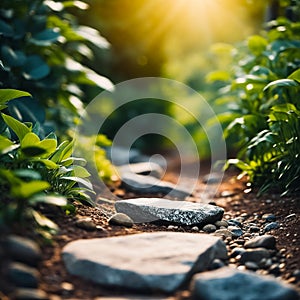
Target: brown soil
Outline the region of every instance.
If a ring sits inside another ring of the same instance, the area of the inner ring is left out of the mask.
[[[99,208],[86,207],[79,204],[77,206],[77,216],[67,216],[62,214],[50,213],[50,217],[58,224],[61,230],[59,234],[54,237],[52,246],[43,245],[43,260],[40,265],[41,279],[40,288],[49,294],[51,300],[61,299],[93,299],[104,296],[122,296],[122,292],[116,289],[107,289],[95,284],[67,274],[66,270],[61,258],[61,253],[62,249],[68,242],[79,239],[99,238],[112,236],[133,234],[141,232],[163,231],[167,230],[167,225],[157,224],[135,224],[132,228],[128,228],[107,224],[108,217],[114,213],[113,203],[99,201]],[[286,281],[293,285],[300,291],[300,281],[295,278],[292,274],[296,269],[300,270],[300,260],[299,255],[300,243],[298,235],[300,234],[299,229],[300,204],[299,198],[289,198],[283,199],[275,194],[269,194],[258,199],[255,192],[245,193],[244,191],[248,192],[245,183],[237,181],[234,174],[227,173],[213,201],[225,209],[224,218],[231,218],[246,213],[251,216],[257,214],[259,218],[264,214],[275,214],[278,222],[282,224],[280,228],[270,232],[276,237],[278,250],[285,256],[286,261],[286,265],[281,274],[282,280]],[[98,230],[94,231],[87,231],[76,227],[75,220],[79,217],[91,217],[95,224],[99,226]],[[122,198],[127,198],[136,197],[136,195],[127,192],[120,188],[115,188],[114,193]],[[194,197],[187,199],[190,201],[199,201],[199,196],[205,185],[200,181]],[[182,291],[170,299],[186,299],[188,295],[188,291]],[[176,181],[176,168],[166,175],[166,179],[172,181]],[[190,226],[180,226],[176,231],[192,232]],[[285,218],[291,214],[296,214],[296,218],[291,218],[288,222]],[[212,191],[216,186],[212,185]]]

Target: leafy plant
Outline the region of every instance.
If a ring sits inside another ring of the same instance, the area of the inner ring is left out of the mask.
[[[83,158],[76,158],[71,156],[74,143],[66,141],[58,145],[56,136],[52,133],[42,139],[38,136],[39,130],[39,126],[28,123],[23,123],[8,115],[1,113],[1,117],[6,127],[3,127],[0,137],[0,190],[2,195],[0,203],[0,223],[7,223],[15,221],[20,222],[29,218],[35,222],[41,229],[47,229],[51,232],[55,231],[57,227],[53,222],[48,219],[35,208],[42,204],[50,204],[63,207],[65,211],[70,212],[76,210],[72,204],[75,200],[93,206],[94,204],[90,197],[93,192],[93,188],[88,178],[90,175],[84,167],[85,161]],[[7,102],[20,95],[29,94],[15,90],[0,90],[0,101],[1,109],[5,109]],[[16,135],[16,139],[11,138],[12,134]],[[44,235],[48,233],[42,231]]]
[[[300,84],[300,23],[292,22],[283,16],[266,24],[269,31],[250,37],[234,51],[233,65],[230,70],[221,69],[208,75],[208,79],[219,85],[219,96],[216,101],[226,103],[231,111],[219,115],[219,120],[226,120],[229,124],[225,131],[225,135],[230,141],[234,141],[238,150],[237,159],[229,159],[229,164],[233,164],[242,170],[242,175],[247,175],[254,186],[260,187],[260,193],[273,188],[279,189],[283,195],[299,192],[300,174],[299,162],[300,144],[299,138],[300,134],[300,106],[299,102]]]
[[[14,0],[3,0],[1,4],[0,17],[0,37],[1,41],[0,52],[0,88],[9,88],[25,90],[31,93],[32,98],[12,100],[8,106],[8,113],[21,121],[44,124],[41,129],[47,134],[55,128],[63,134],[77,122],[76,118],[81,111],[91,95],[86,95],[86,86],[98,88],[92,97],[102,89],[112,89],[113,85],[107,78],[100,75],[84,65],[84,60],[93,58],[91,47],[107,48],[109,44],[95,29],[77,24],[77,19],[72,13],[72,9],[86,10],[88,6],[84,1],[78,1],[26,0],[22,1]],[[44,122],[51,120],[51,124]]]

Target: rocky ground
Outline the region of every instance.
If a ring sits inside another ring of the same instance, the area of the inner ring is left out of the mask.
[[[193,196],[187,197],[184,203],[190,205],[186,217],[180,212],[181,206],[169,207],[169,202],[145,202],[140,208],[140,213],[136,216],[125,206],[116,214],[115,200],[98,197],[98,205],[94,208],[77,205],[77,215],[67,217],[56,211],[48,211],[48,216],[55,220],[60,228],[59,234],[55,236],[52,245],[41,245],[39,250],[36,245],[12,236],[2,242],[1,260],[11,263],[2,264],[0,279],[1,299],[192,299],[219,299],[216,291],[221,291],[223,299],[232,299],[238,295],[242,299],[249,299],[244,296],[251,292],[251,299],[299,299],[296,291],[300,292],[299,225],[300,206],[298,197],[281,198],[276,194],[269,194],[259,198],[244,182],[236,181],[236,173],[228,172],[223,180],[222,184],[218,186],[218,174],[208,178],[201,176],[196,190]],[[151,190],[144,194],[125,186],[114,186],[113,193],[122,199],[134,199],[142,197],[161,197],[170,190],[164,185],[162,190]],[[154,222],[132,223],[132,219],[145,214],[150,209],[152,215],[156,213]],[[177,169],[173,168],[163,178],[169,182],[176,182]],[[203,202],[209,203],[207,214],[203,213],[203,221],[187,222],[201,215]],[[69,242],[85,240],[76,251],[77,244]],[[97,262],[85,263],[95,254]],[[94,238],[99,238],[95,245],[88,243]],[[129,200],[130,208],[139,200]],[[76,259],[86,261],[76,266]],[[31,232],[22,232],[30,238]],[[28,275],[24,285],[24,273]],[[183,191],[179,191],[178,197],[181,198]],[[122,215],[125,211],[130,217]],[[220,218],[220,209],[224,210]],[[137,180],[134,174],[132,180]]]

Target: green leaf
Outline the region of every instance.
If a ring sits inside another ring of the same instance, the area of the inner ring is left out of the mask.
[[[30,96],[32,95],[27,92],[22,91],[13,89],[0,89],[0,104],[4,104],[13,99],[19,98],[22,97],[32,97]]]
[[[19,146],[20,145],[16,144],[7,138],[1,135],[0,136],[0,154],[5,154],[19,147]]]
[[[45,165],[46,168],[51,169],[55,169],[59,168],[59,165],[58,165],[54,162],[48,159],[47,159],[35,158],[37,159],[33,159],[30,161],[42,163],[44,165]]]
[[[88,41],[89,41],[99,48],[104,49],[108,48],[110,44],[109,43],[105,38],[100,35],[99,31],[93,28],[86,26],[78,26],[74,31]]]
[[[24,52],[20,51],[16,50],[18,51],[13,50],[11,47],[5,45],[1,47],[2,60],[4,65],[10,69],[10,67],[18,67],[23,66],[26,60],[26,56]]]
[[[33,170],[27,169],[18,169],[13,171],[14,175],[18,176],[20,178],[25,179],[36,180],[40,180],[41,178],[41,174]]]
[[[66,180],[70,181],[74,181],[73,182],[81,184],[91,190],[93,190],[93,187],[91,183],[87,180],[79,177],[73,176],[64,176],[60,178]]]
[[[27,57],[26,62],[23,67],[23,75],[25,79],[30,80],[39,80],[45,77],[50,73],[50,69],[49,67],[40,56],[36,55],[32,55]]]
[[[249,37],[247,41],[248,43],[248,47],[253,54],[258,56],[258,55],[262,54],[262,53],[266,48],[268,44],[268,41],[264,38],[258,35],[254,35],[254,36]]]
[[[34,218],[38,225],[42,227],[46,227],[56,232],[59,230],[58,226],[52,221],[45,216],[38,212],[34,210],[32,210],[32,214]]]
[[[57,143],[56,139],[45,139],[41,141],[40,140],[38,136],[35,133],[31,132],[27,134],[26,134],[22,140],[21,143],[21,149],[23,153],[27,156],[31,157],[40,156],[46,154],[50,154],[54,152],[56,148]]]
[[[1,115],[5,122],[15,133],[21,142],[25,135],[31,132],[30,128],[29,128],[23,123],[17,120],[10,116],[1,113]]]
[[[29,41],[34,44],[38,46],[49,46],[53,43],[57,41],[60,36],[60,33],[59,28],[49,28],[51,29],[46,29],[32,36],[32,37]]]
[[[298,69],[288,76],[288,80],[289,79],[295,80],[300,83],[300,68]]]
[[[220,71],[215,71],[211,72],[206,76],[206,80],[207,82],[222,81],[226,81],[230,80],[230,73],[226,71],[218,70]]]
[[[84,167],[77,165],[75,165],[70,168],[73,170],[74,174],[74,176],[84,178],[90,177],[91,175]]]
[[[50,185],[48,182],[44,181],[34,180],[36,181],[26,182],[21,182],[17,185],[13,185],[11,188],[11,194],[16,197],[19,198],[23,199],[27,199],[34,195],[35,194],[44,191],[50,187]]]
[[[77,1],[65,1],[63,2],[63,6],[66,8],[70,7],[74,7],[78,8],[82,10],[85,10],[89,8],[89,5],[86,3],[85,2],[76,0]]]
[[[263,91],[265,91],[271,88],[282,87],[299,87],[300,85],[298,82],[292,79],[280,79],[271,82],[267,85],[264,87]]]
[[[40,203],[44,203],[53,205],[58,206],[63,206],[67,205],[67,200],[66,198],[62,196],[50,195],[38,195],[34,196],[29,199],[29,203],[33,205],[34,204]]]

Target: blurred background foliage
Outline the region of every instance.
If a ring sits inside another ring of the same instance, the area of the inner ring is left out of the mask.
[[[1,88],[19,89],[30,93],[33,98],[25,97],[9,101],[3,112],[23,122],[39,124],[39,136],[42,140],[50,131],[56,131],[59,140],[70,138],[84,108],[100,91],[113,89],[113,85],[128,79],[147,76],[166,77],[185,83],[203,95],[217,114],[221,123],[226,130],[229,154],[234,156],[238,153],[239,162],[254,165],[253,161],[260,166],[244,170],[254,181],[258,178],[263,183],[266,172],[275,172],[274,181],[285,176],[275,171],[283,156],[288,161],[297,161],[298,157],[287,157],[288,147],[281,146],[288,142],[296,153],[298,148],[298,119],[297,91],[299,60],[299,45],[295,42],[299,37],[299,17],[300,5],[298,0],[268,0],[264,1],[244,0],[148,0],[100,0],[78,1],[30,0],[2,0],[0,8],[0,58],[1,62],[0,79]],[[120,127],[130,119],[141,114],[154,112],[169,115],[179,121],[189,130],[198,146],[200,158],[209,158],[210,151],[207,135],[192,116],[170,102],[148,99],[135,101],[113,112],[100,131],[112,140]],[[170,143],[160,136],[147,135],[136,142],[136,146],[149,153],[169,147]],[[281,136],[280,140],[273,140],[265,149],[266,157],[258,157],[254,150],[250,154],[247,148],[256,149],[255,139],[263,130],[269,130],[271,136]],[[278,105],[286,104],[283,115],[291,110],[296,113],[279,121],[283,124],[293,123],[293,131],[287,126],[284,132],[275,131],[278,114]],[[261,117],[249,133],[245,125],[237,123],[246,113]],[[204,111],[200,103],[186,95],[179,95],[183,104],[189,102],[194,103],[194,111]],[[104,152],[99,145],[99,169],[107,165]],[[203,122],[209,125],[209,135],[214,136],[214,123],[203,114]],[[165,89],[166,98],[178,98],[177,91]],[[104,104],[98,108],[104,115],[108,107]],[[269,148],[279,146],[280,151],[275,154]],[[4,122],[0,120],[0,127],[5,128]],[[270,160],[276,161],[275,165],[269,164]],[[294,132],[293,136],[287,135],[289,131]],[[281,82],[271,83],[277,80],[288,80]],[[292,186],[297,185],[298,181],[293,181]],[[281,163],[282,168],[290,168]],[[110,169],[105,176],[110,176]],[[215,139],[223,138],[215,135]]]
[[[101,33],[111,44],[110,51],[95,49],[96,60],[91,63],[96,71],[103,73],[116,83],[136,77],[151,76],[162,76],[183,82],[203,94],[206,99],[209,94],[209,89],[205,80],[205,75],[216,65],[214,58],[208,57],[208,49],[215,43],[231,43],[241,40],[249,35],[259,31],[267,13],[268,1],[230,0],[225,1],[171,0],[164,1],[154,0],[149,1],[129,0],[116,0],[112,1],[92,0],[88,2],[91,8],[88,14],[80,13],[79,18],[81,22],[98,29]],[[192,124],[196,121],[181,109],[163,101],[152,101],[151,104],[132,103],[114,112],[108,122],[103,126],[102,131],[111,138],[126,121],[135,116],[143,113],[156,112],[173,116],[180,121],[192,131],[202,156],[209,156],[209,148],[204,133],[199,130],[199,125]],[[139,139],[135,146],[140,147],[145,151],[154,151],[163,146],[169,147],[167,140],[153,135],[148,135]],[[167,91],[168,96],[172,98],[171,91]],[[194,109],[202,109],[196,105]],[[229,62],[224,60],[223,64]]]

